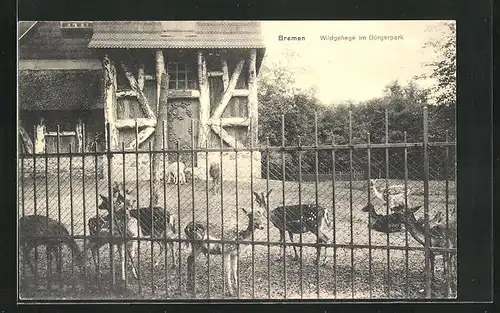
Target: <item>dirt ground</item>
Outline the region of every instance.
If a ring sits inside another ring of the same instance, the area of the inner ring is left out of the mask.
[[[353,248],[343,246],[327,249],[327,265],[314,266],[315,247],[302,247],[302,262],[292,260],[293,252],[291,247],[287,248],[285,261],[275,261],[283,252],[283,248],[275,245],[257,244],[242,251],[239,260],[239,299],[300,299],[319,298],[323,299],[420,298],[424,296],[424,251],[407,251],[396,247],[420,247],[410,235],[403,232],[388,235],[371,231],[367,227],[368,215],[360,210],[368,202],[367,181],[354,181],[351,190],[349,182],[336,182],[334,195],[331,181],[319,183],[316,190],[315,183],[301,183],[301,200],[303,204],[317,202],[335,212],[335,229],[331,231],[337,245],[353,244]],[[151,254],[152,242],[145,239],[140,244],[139,250],[140,280],[134,280],[129,267],[126,287],[119,280],[120,265],[115,251],[116,285],[112,286],[108,245],[101,248],[99,258],[102,275],[97,275],[92,260],[89,255],[83,273],[76,267],[72,274],[70,251],[64,248],[62,278],[55,277],[48,283],[46,255],[43,247],[37,250],[38,271],[36,276],[27,268],[20,267],[21,297],[26,298],[86,299],[121,298],[162,299],[184,299],[194,297],[186,289],[186,259],[190,249],[176,244],[175,249],[180,251],[180,266],[172,269],[163,262],[156,268],[152,267]],[[160,203],[179,218],[178,229],[183,239],[183,228],[191,220],[223,226],[224,233],[235,228],[244,229],[248,220],[240,208],[251,208],[251,192],[271,189],[270,209],[280,205],[299,204],[299,184],[295,182],[268,181],[256,178],[251,189],[250,182],[224,182],[222,193],[207,193],[205,182],[196,181],[181,185],[166,184],[165,191],[161,185]],[[74,235],[89,234],[86,220],[97,214],[98,194],[107,195],[107,181],[103,179],[97,181],[92,177],[75,177],[70,181],[67,173],[62,173],[59,178],[23,179],[19,187],[19,215],[42,214],[58,220],[60,211],[61,220]],[[222,257],[199,255],[196,264],[196,298],[223,298]],[[448,199],[444,181],[430,181],[429,209],[431,218],[436,212],[455,212],[455,182],[449,182]],[[148,206],[150,196],[149,181],[129,182],[126,186],[136,194],[139,206]],[[279,242],[279,231],[270,223],[262,230],[257,230],[254,235],[255,241]],[[440,256],[436,266],[436,276],[433,281],[434,298],[445,297]],[[410,205],[423,205],[423,182],[411,181],[408,186],[416,191],[409,199]],[[378,199],[372,199],[378,213],[385,214],[385,208]],[[303,243],[316,242],[313,234],[303,234]],[[153,250],[155,260],[160,251],[156,244]],[[83,249],[84,239],[76,239],[77,243]],[[423,216],[423,207],[415,216]],[[389,181],[392,185],[402,181]],[[378,248],[389,245],[394,248]]]

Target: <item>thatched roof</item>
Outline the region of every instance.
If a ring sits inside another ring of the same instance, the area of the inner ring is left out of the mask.
[[[20,70],[18,81],[19,103],[20,109],[27,110],[74,110],[79,109],[83,110],[103,108],[103,74],[102,70]]]

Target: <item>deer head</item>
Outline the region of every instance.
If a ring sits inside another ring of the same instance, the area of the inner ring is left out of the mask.
[[[264,229],[265,224],[267,219],[266,218],[264,214],[258,209],[253,210],[253,212],[244,208],[240,209],[246,214],[249,219],[249,228],[254,229]]]
[[[254,191],[253,193],[255,197],[255,199],[259,207],[265,210],[267,210],[268,202],[268,198],[271,193],[274,190],[272,189],[268,191],[267,194],[265,192],[261,192],[260,194]]]

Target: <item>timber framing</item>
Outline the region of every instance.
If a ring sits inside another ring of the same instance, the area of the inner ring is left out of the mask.
[[[109,123],[110,127],[110,135],[105,137],[107,141],[108,136],[111,142],[105,142],[112,149],[118,148],[118,131],[115,126],[116,114],[116,70],[113,62],[106,54],[102,60],[103,67],[105,70],[104,96],[105,100],[105,107],[104,111],[105,123]]]

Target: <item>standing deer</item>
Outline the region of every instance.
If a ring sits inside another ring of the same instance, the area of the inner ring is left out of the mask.
[[[433,226],[429,228],[430,247],[448,248],[456,248],[457,246],[456,219],[450,219],[448,225],[441,223],[437,223]],[[408,231],[415,240],[422,245],[425,246],[425,223],[419,223],[413,214],[421,207],[410,208],[400,207],[392,209],[396,211],[402,211],[405,219],[403,220]],[[430,262],[431,272],[434,276],[435,260],[436,254],[443,254],[443,262],[444,275],[447,279],[450,278],[453,282],[455,277],[454,264],[455,255],[451,254],[448,259],[444,257],[446,255],[450,252],[437,252],[430,250]],[[456,292],[456,287],[454,283],[452,283],[448,292]]]
[[[293,244],[293,235],[310,232],[316,235],[318,243],[326,243],[330,242],[331,233],[333,229],[332,224],[328,216],[328,211],[326,208],[312,204],[303,204],[301,205],[290,205],[277,207],[270,212],[269,220],[280,231],[280,241],[285,243],[285,232],[288,232],[291,241]],[[254,194],[257,204],[262,208],[267,208],[268,204],[268,197],[272,190],[272,188],[267,194],[254,192]],[[317,250],[316,264],[319,264],[321,250],[319,247]],[[294,261],[299,259],[296,247],[294,244]],[[325,251],[325,258],[323,264],[326,262],[326,247],[324,247]],[[278,260],[280,262],[281,256]]]
[[[46,216],[38,215],[28,215],[20,218],[19,221],[19,231],[20,233],[19,242],[23,252],[23,261],[29,265],[32,273],[35,273],[35,269],[31,261],[29,254],[32,249],[38,246],[45,245],[47,254],[50,262],[52,262],[53,254],[56,258],[57,265],[56,263],[58,273],[61,274],[61,254],[59,248],[63,245],[67,245],[73,252],[76,257],[78,266],[83,267],[84,261],[81,251],[73,238],[72,239],[66,227],[57,221]]]
[[[130,257],[134,278],[138,279],[138,271],[134,263],[135,253],[138,244],[136,238],[141,236],[141,232],[139,228],[137,219],[131,217],[129,211],[129,202],[125,203],[121,202],[117,199],[113,199],[114,210],[113,219],[111,221],[111,207],[110,202],[107,197],[100,195],[102,201],[98,209],[107,211],[109,215],[90,218],[88,222],[91,237],[89,240],[89,247],[97,269],[97,262],[95,256],[99,248],[106,244],[110,244],[118,247],[121,261],[121,278],[125,281],[125,260],[126,254]],[[111,234],[111,224],[113,224],[113,231]]]
[[[224,275],[228,294],[234,296],[234,291],[231,277],[234,279],[234,284],[238,287],[238,276],[237,269],[239,253],[250,246],[246,244],[226,243],[207,243],[206,240],[221,240],[220,236],[213,234],[213,227],[209,231],[203,223],[195,222],[191,222],[185,227],[184,231],[187,239],[189,239],[191,247],[191,254],[187,257],[188,283],[188,287],[193,291],[194,283],[194,264],[199,253],[202,252],[206,255],[210,254],[215,255],[222,255],[224,262]],[[247,228],[236,233],[236,229],[231,229],[234,234],[231,240],[238,241],[247,241],[251,239],[253,234],[256,229],[264,229],[266,219],[263,213],[257,209],[252,212],[245,209],[241,208],[248,218]]]

